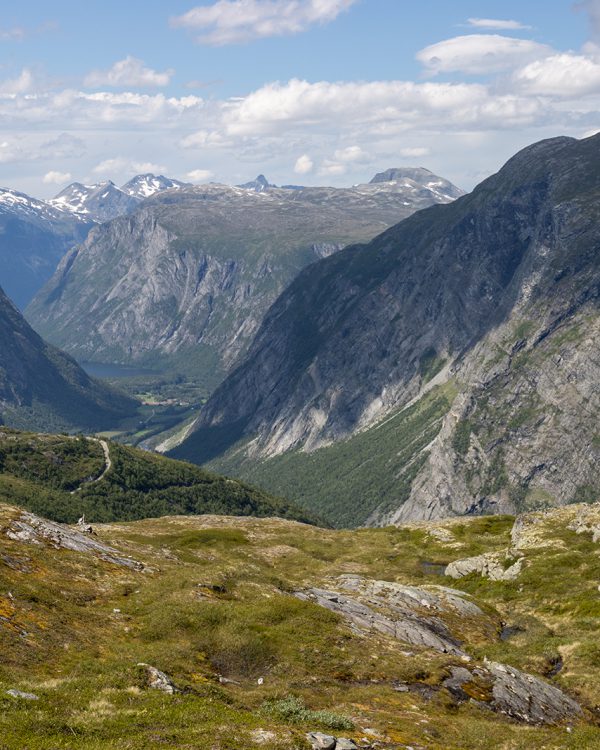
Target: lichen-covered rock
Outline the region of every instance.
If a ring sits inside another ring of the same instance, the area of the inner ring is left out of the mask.
[[[170,694],[173,694],[178,691],[171,679],[162,671],[151,665],[143,663],[138,663],[138,668],[142,669],[144,673],[146,681],[148,687]]]
[[[53,547],[57,549],[67,549],[77,552],[92,554],[107,562],[137,570],[143,569],[143,564],[132,559],[123,556],[115,549],[89,536],[66,525],[47,520],[28,512],[22,512],[18,518],[12,520],[4,532],[10,539],[37,545],[44,545]]]
[[[485,553],[481,555],[454,561],[447,566],[444,572],[445,575],[455,579],[461,578],[472,573],[479,573],[482,577],[486,577],[495,581],[508,581],[516,579],[522,571],[523,563],[523,559],[519,558],[513,563],[506,568],[504,563],[508,557],[499,553]]]
[[[493,678],[492,699],[492,707],[498,712],[528,723],[556,724],[578,718],[583,713],[579,704],[556,687],[545,682],[538,678],[509,666],[497,663],[489,663],[488,668]]]
[[[536,677],[504,664],[489,662],[485,666],[468,669],[454,666],[450,668],[450,676],[441,683],[458,701],[472,700],[521,722],[532,724],[556,724],[577,719],[583,713],[579,704],[556,687]]]
[[[336,737],[319,732],[311,732],[307,734],[307,738],[311,744],[312,750],[334,750],[336,747]]]

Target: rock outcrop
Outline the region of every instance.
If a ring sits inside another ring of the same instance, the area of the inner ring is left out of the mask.
[[[440,586],[424,588],[408,586],[385,581],[372,581],[348,574],[337,580],[339,588],[354,592],[357,596],[351,597],[339,591],[313,588],[294,594],[299,598],[311,601],[342,616],[358,629],[378,632],[412,645],[461,656],[466,656],[459,639],[444,620],[444,614],[467,616],[475,619],[484,618],[484,614],[463,592]]]
[[[11,539],[31,544],[48,546],[58,549],[65,549],[86,554],[91,554],[107,562],[140,571],[144,566],[140,563],[130,558],[121,555],[118,551],[85,533],[76,530],[69,526],[44,519],[29,512],[24,512],[17,518],[12,520],[8,527],[4,529],[4,534]]]
[[[507,581],[516,579],[522,570],[523,564],[523,558],[519,558],[512,562],[509,552],[505,554],[497,553],[485,553],[481,555],[454,561],[445,568],[444,575],[448,576],[455,579],[461,578],[472,573],[477,573],[484,577],[497,581]]]
[[[454,667],[450,668],[451,676],[441,683],[459,701],[473,701],[521,722],[533,724],[558,724],[576,720],[583,714],[579,704],[556,687],[535,677],[503,664],[491,662],[481,667],[470,668]]]

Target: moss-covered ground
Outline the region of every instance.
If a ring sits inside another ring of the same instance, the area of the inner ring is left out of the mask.
[[[429,574],[440,563],[509,546],[512,517],[461,519],[435,524],[449,532],[441,535],[425,523],[399,528],[334,531],[283,520],[207,516],[162,518],[96,527],[98,538],[145,564],[143,572],[115,566],[88,555],[13,541],[3,533],[20,510],[0,505],[0,747],[4,750],[203,748],[228,750],[306,748],[305,731],[320,729],[338,735],[377,740],[382,748],[488,749],[599,748],[600,652],[598,645],[600,546],[566,528],[567,519],[548,520],[539,526],[540,543],[524,551],[528,562],[519,580],[495,583],[473,575],[455,582]],[[393,685],[399,681],[436,686],[460,658],[419,649],[379,635],[355,631],[334,614],[290,595],[296,588],[327,584],[344,572],[417,585],[446,584],[468,591],[485,611],[492,629],[462,621],[458,625],[465,648],[477,659],[487,656],[544,677],[561,657],[562,669],[548,679],[578,699],[586,709],[585,719],[569,728],[525,726],[468,703],[457,705],[443,689],[428,698],[414,691],[398,692]],[[140,661],[165,671],[181,691],[172,696],[146,687]],[[4,692],[13,688],[37,694],[38,701],[17,700]],[[502,621],[515,629],[511,637],[501,640]]]

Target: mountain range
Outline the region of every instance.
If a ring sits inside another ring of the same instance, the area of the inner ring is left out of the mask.
[[[150,174],[143,174],[135,177],[119,188],[109,181],[91,185],[72,183],[51,200],[44,201],[7,188],[0,188],[0,260],[3,269],[2,282],[5,292],[22,310],[55,271],[59,262],[67,251],[85,240],[91,228],[97,224],[132,211],[147,197],[160,191],[187,187],[186,183]]]
[[[81,361],[135,363],[189,373],[209,392],[245,353],[269,306],[303,268],[353,242],[369,240],[391,225],[425,206],[450,202],[463,191],[426,170],[399,169],[390,171],[391,180],[375,179],[372,183],[348,188],[275,188],[261,174],[256,181],[235,187],[213,184],[160,191],[144,200],[136,210],[93,229],[85,241],[67,253],[53,276],[26,309],[27,319],[43,336]]]
[[[600,191],[600,135],[583,140],[557,137],[526,148],[468,195],[418,212],[366,244],[350,246],[300,273],[270,309],[245,359],[215,392],[198,416],[195,430],[174,454],[224,469],[328,513],[333,523],[380,524],[458,514],[504,512],[550,506],[594,498],[600,490],[596,468],[600,449],[597,422],[599,411],[598,300],[600,289],[598,198]]]

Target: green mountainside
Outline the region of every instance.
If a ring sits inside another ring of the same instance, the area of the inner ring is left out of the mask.
[[[600,134],[586,139],[555,138],[532,145],[515,155],[499,172],[456,201],[417,212],[366,245],[353,245],[302,272],[270,309],[246,357],[209,399],[174,456],[219,467],[300,498],[315,508],[321,501],[320,485],[330,491],[338,474],[343,491],[322,501],[345,521],[383,524],[461,514],[514,512],[594,499],[600,494],[598,420],[600,416],[600,262]],[[351,493],[347,475],[382,461],[378,426],[410,404],[425,411],[431,383],[453,383],[456,391],[429,440],[405,451],[415,425],[400,426],[387,449],[389,474]],[[380,506],[373,507],[378,489],[382,489]],[[303,478],[304,466],[313,471],[309,479]]]
[[[90,521],[131,520],[173,514],[219,513],[224,514],[286,517],[310,522],[312,517],[289,502],[275,498],[246,484],[221,477],[191,465],[125,446],[93,438],[30,433],[0,428],[0,499],[5,502],[13,502],[53,520],[73,523],[83,515]]]
[[[224,456],[206,464],[212,470],[241,478],[277,495],[283,496],[320,515],[335,527],[357,527],[369,522],[371,514],[380,509],[395,509],[409,498],[413,481],[427,459],[427,448],[437,434],[456,394],[456,386],[451,382],[433,390],[414,405],[392,414],[379,424],[357,433],[349,438],[310,452],[293,450],[264,461],[253,461],[246,453],[247,443],[243,442]]]

